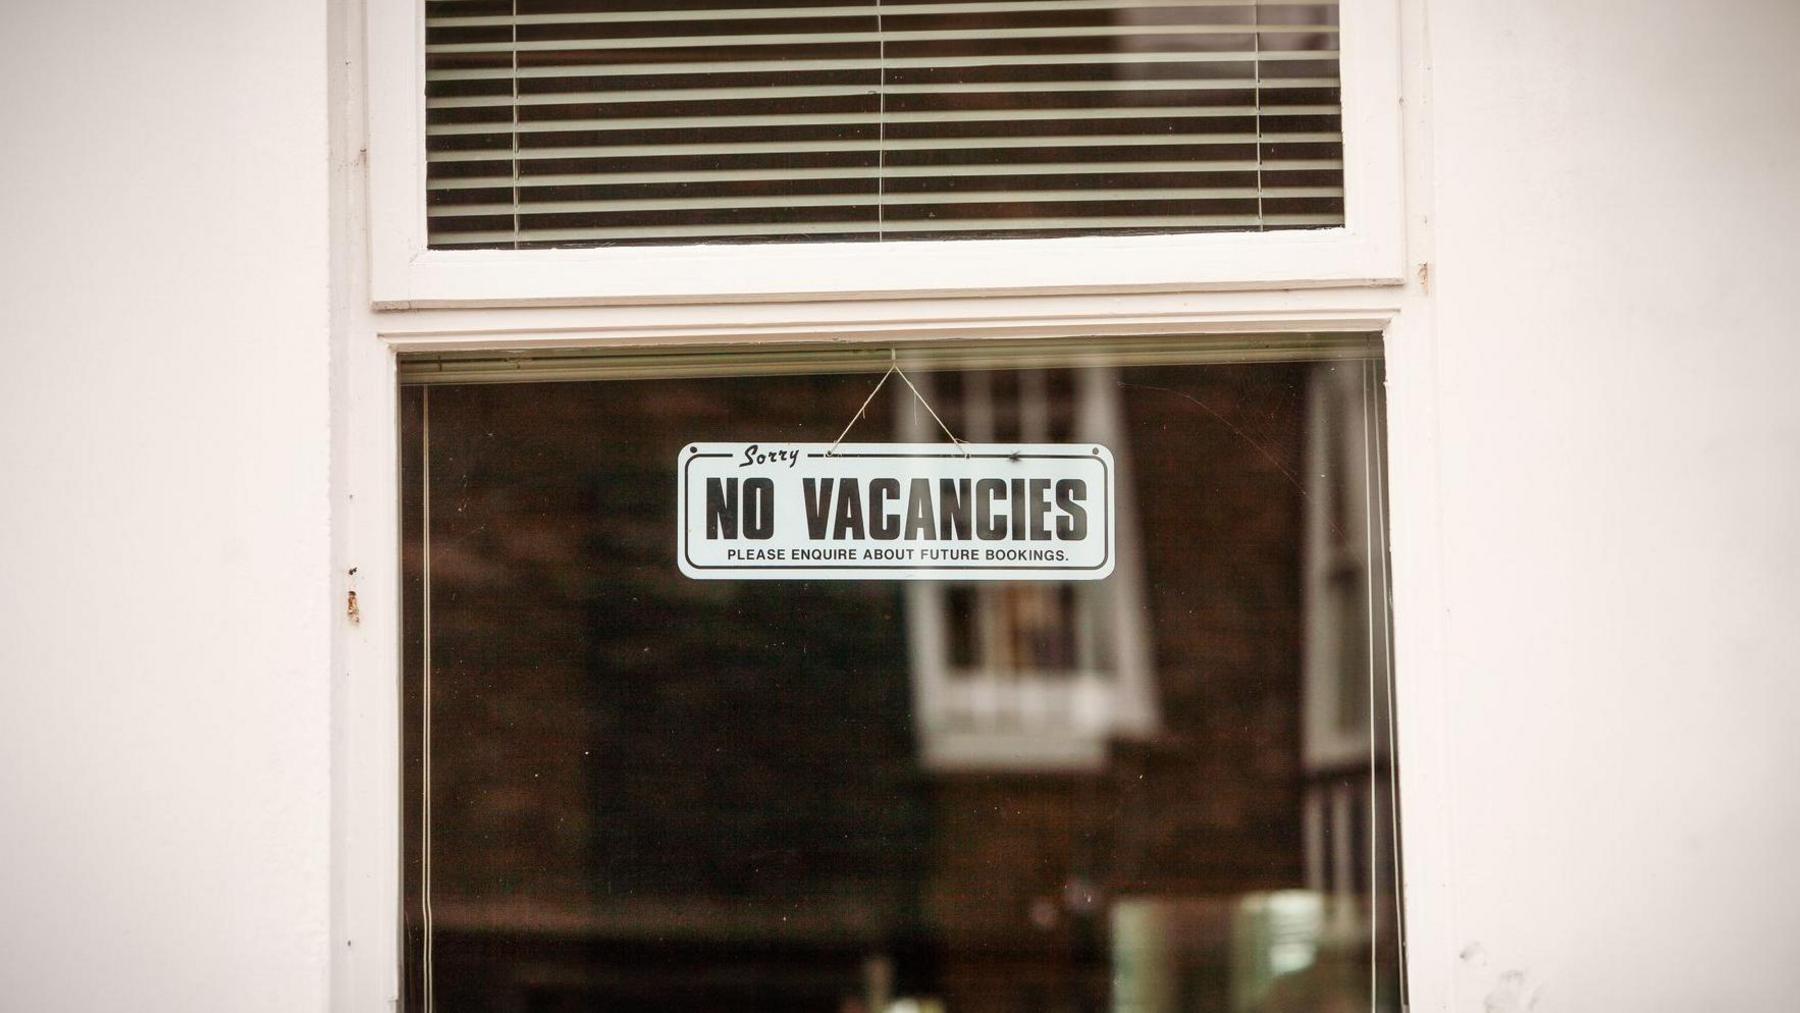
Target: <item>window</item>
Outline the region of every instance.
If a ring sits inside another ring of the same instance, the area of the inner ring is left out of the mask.
[[[350,108],[366,115],[366,189],[346,188],[349,228],[368,230],[370,314],[350,314],[341,469],[346,478],[344,569],[366,605],[346,639],[345,734],[337,747],[345,936],[333,973],[355,1002],[421,1007],[421,965],[444,973],[437,1009],[487,1004],[455,988],[488,989],[529,1008],[586,1008],[597,994],[643,1009],[642,987],[711,990],[733,1008],[772,971],[788,968],[782,1009],[957,1010],[1019,940],[1037,963],[1006,980],[1030,1009],[1077,991],[1093,1006],[1203,1001],[1231,1008],[1307,1008],[1294,974],[1349,975],[1390,1009],[1397,970],[1392,900],[1328,901],[1394,890],[1391,877],[1326,882],[1310,875],[1313,828],[1304,726],[1302,519],[1306,361],[1369,359],[1399,312],[1403,276],[1397,0],[1356,0],[1303,41],[1306,66],[1336,66],[1339,140],[1261,142],[1319,112],[1259,125],[1255,150],[1191,144],[1166,180],[1066,172],[1130,145],[992,148],[979,153],[980,178],[938,172],[954,159],[874,158],[875,177],[792,180],[788,169],[869,171],[867,150],[779,160],[720,151],[634,173],[776,171],[770,180],[643,178],[616,188],[579,177],[593,166],[514,156],[512,122],[577,114],[583,104],[522,100],[570,86],[568,77],[521,75],[513,111],[512,2],[369,0]],[[656,551],[660,463],[634,464],[635,444],[671,434],[620,421],[623,402],[706,422],[805,414],[858,397],[897,347],[940,401],[978,412],[975,373],[1006,374],[988,393],[1056,429],[1058,392],[1111,384],[1129,463],[1159,495],[1134,504],[1142,550],[1105,593],[1020,591],[954,600],[945,589],[814,595],[857,620],[824,632],[884,636],[872,682],[831,680],[816,663],[785,683],[868,718],[837,727],[847,753],[879,744],[879,763],[830,766],[799,721],[819,708],[771,706],[765,667],[700,688],[588,682],[581,671],[693,673],[741,648],[725,634],[748,627],[776,644],[792,599],[695,588],[682,615],[738,610],[731,623],[682,622],[661,631],[674,656],[619,649],[646,620],[630,582],[600,587],[580,564]],[[1108,62],[967,78],[992,85],[1107,81],[1082,101],[1112,109],[1164,105],[1164,82],[1203,83],[1197,102],[1322,105],[1305,68],[1264,68],[1253,92],[1235,86],[1193,31],[1158,34],[1154,9],[1121,3],[1060,22],[989,4],[983,30],[1107,26]],[[794,205],[788,233],[526,235],[533,230],[702,224],[675,207],[514,213],[515,203],[726,199],[768,190],[858,200],[871,181],[879,189],[875,231],[821,232],[867,205]],[[1258,207],[1259,221],[1013,229],[1050,208],[1120,219],[1148,216],[1146,191],[1245,185],[1231,162],[1261,162],[1263,185],[1338,191]],[[667,99],[584,112],[707,119],[680,143],[733,143],[778,124],[714,123],[711,116],[865,115],[849,95],[790,96],[733,112]],[[961,110],[963,76],[885,75],[876,67],[877,121],[892,113],[1049,109],[1074,92],[996,92]],[[711,742],[634,770],[654,738],[609,755],[592,750],[608,720],[638,704],[663,727],[705,731]],[[1080,720],[1034,720],[1045,762],[980,763],[1012,721],[1076,682]],[[693,799],[691,827],[730,825],[740,841],[779,840],[783,818],[817,844],[835,828],[846,849],[697,846],[734,838],[629,814],[671,799]],[[956,194],[924,220],[1005,225],[886,232],[890,193]],[[765,901],[799,883],[830,881],[807,920],[793,925]],[[929,688],[1004,673],[1014,689],[969,706]],[[990,130],[989,118],[912,123],[922,141]],[[1355,855],[1379,853],[1384,809],[1340,837]],[[960,196],[1003,190],[1085,198],[992,205]],[[998,879],[983,854],[1028,855],[1034,876]],[[1251,19],[1282,22],[1329,5],[1263,2]],[[1232,561],[1246,550],[1283,578],[1259,590]],[[1147,534],[1172,523],[1215,530],[1172,549]],[[675,134],[583,126],[596,139],[667,143]],[[1161,114],[1105,120],[1092,136],[1132,136]],[[850,774],[846,793],[792,791],[828,769]],[[741,780],[745,748],[780,761],[760,784]],[[1211,0],[1189,0],[1177,27],[1227,16]],[[1266,515],[1217,512],[1279,485]],[[616,496],[621,523],[597,531],[588,507]],[[506,32],[508,55],[446,52]],[[428,65],[504,72],[450,85]],[[444,20],[480,10],[502,22],[452,31]],[[721,417],[697,389],[744,394]],[[1174,439],[1153,435],[1157,413],[1185,414]],[[494,158],[430,161],[429,152],[485,148]],[[520,12],[557,18],[587,9],[573,1]],[[1039,35],[1014,52],[1076,53]],[[864,141],[866,123],[809,125]],[[520,129],[519,152],[562,134]],[[1288,532],[1284,550],[1255,535],[1262,523]],[[1242,648],[1253,629],[1269,630],[1267,654]],[[799,962],[758,960],[756,938]],[[1339,215],[1335,221],[1270,221],[1269,214]],[[971,40],[927,39],[933,58]],[[404,620],[367,604],[404,598]],[[631,33],[520,25],[519,32]],[[419,760],[440,760],[423,791]],[[833,877],[808,879],[822,854]],[[549,747],[584,741],[582,758]]]
[[[374,300],[387,307],[934,295],[1013,291],[1169,290],[1283,284],[1368,284],[1402,277],[1395,0],[1358,2],[1085,0],[953,0],[941,4],[596,8],[589,4],[474,0],[372,0],[369,20],[372,267]]]
[[[1091,341],[923,350],[914,377],[948,423],[999,441],[1106,433],[1143,549],[1081,600],[1060,584],[981,584],[960,604],[951,588],[880,581],[693,582],[675,566],[673,460],[696,440],[830,440],[864,403],[876,376],[842,351],[805,359],[695,352],[608,359],[593,351],[495,359],[452,353],[404,363],[405,731],[406,1009],[728,1009],[738,1011],[1190,1010],[1398,1010],[1394,880],[1373,875],[1313,882],[1308,652],[1316,614],[1307,561],[1314,491],[1302,478],[1321,443],[1379,423],[1379,374],[1365,338],[1319,336],[1350,360],[1242,362],[1179,339],[1103,357]],[[1016,692],[1005,707],[933,706],[931,683],[993,674],[1002,666]],[[1393,861],[1375,818],[1323,825],[1331,845],[1362,869]],[[1076,722],[1031,710],[1083,675],[1104,703]],[[1361,551],[1373,588],[1356,620],[1386,623],[1382,542]],[[1345,495],[1380,498],[1375,457],[1343,454]],[[1367,765],[1333,775],[1377,807],[1388,805],[1388,783]],[[885,424],[890,439],[934,438],[899,396]],[[1351,398],[1320,398],[1318,377],[1354,376]],[[1118,692],[1126,667],[1138,666],[1137,688]]]
[[[856,241],[1302,228],[1343,225],[1343,176],[1335,3],[1297,0],[1001,0],[849,5],[739,2],[633,6],[559,0],[434,0],[427,4],[426,78],[429,242],[435,248],[783,241]]]

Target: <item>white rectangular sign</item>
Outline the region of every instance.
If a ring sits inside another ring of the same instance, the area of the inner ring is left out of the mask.
[[[770,443],[697,443],[683,448],[679,459],[678,558],[682,573],[697,579],[906,580],[1095,580],[1111,575],[1115,558],[1114,465],[1109,449],[1095,444],[844,444]]]

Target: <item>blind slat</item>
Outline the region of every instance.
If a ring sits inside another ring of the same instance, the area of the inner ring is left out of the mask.
[[[1149,37],[1199,35],[1239,35],[1312,33],[1336,30],[1319,26],[1249,25],[1144,25],[1126,26],[1024,27],[1001,29],[914,29],[895,27],[880,31],[717,35],[628,38],[535,40],[482,43],[441,44],[427,47],[427,53],[450,54],[560,52],[698,48],[735,48],[796,45],[798,39],[806,46],[880,43],[907,44],[922,42],[971,40],[996,41],[1025,39]]]
[[[945,57],[820,59],[801,58],[753,61],[520,67],[428,70],[427,81],[564,78],[742,73],[923,69],[960,69],[1050,66],[1125,66],[1142,64],[1287,62],[1292,61],[1337,61],[1336,51],[1306,51],[1161,52],[1157,51],[1059,54],[995,54]]]
[[[427,134],[437,136],[656,129],[735,128],[758,126],[866,126],[947,123],[1145,119],[1240,118],[1335,115],[1337,106],[1289,106],[1258,110],[1251,106],[1207,107],[1156,107],[1135,107],[909,111],[881,113],[877,112],[734,115],[709,115],[558,120],[542,120],[432,125]]]
[[[698,21],[719,22],[738,20],[792,20],[818,18],[869,17],[879,12],[884,18],[938,14],[1043,13],[1047,5],[1041,0],[1005,0],[1001,2],[895,4],[803,7],[735,8],[696,10],[646,10],[578,12],[532,15],[447,16],[428,18],[427,27],[463,27],[657,23]],[[1068,0],[1055,4],[1056,12],[1209,8],[1299,7],[1320,5],[1318,0],[1107,0]]]
[[[1340,86],[1337,78],[1227,79],[1180,79],[1139,79],[1096,81],[984,82],[934,84],[753,86],[719,88],[641,89],[611,91],[551,92],[518,95],[485,95],[431,98],[427,106],[433,109],[560,105],[589,105],[716,100],[767,100],[781,98],[824,98],[887,95],[894,96],[941,95],[1169,92],[1231,90],[1272,92],[1294,90],[1330,90]]]
[[[669,236],[704,237],[832,234],[839,235],[973,231],[981,232],[1152,229],[1255,227],[1259,224],[1313,226],[1337,224],[1336,217],[1325,215],[1238,215],[1093,216],[1089,217],[973,219],[933,221],[888,220],[884,223],[769,223],[738,225],[663,225],[652,227],[598,227],[574,229],[521,229],[516,235],[521,242],[563,242],[596,239],[654,239]],[[446,237],[445,245],[511,241],[515,235],[513,231],[465,232]]]
[[[1221,160],[1201,162],[1183,161],[1104,161],[1071,163],[976,165],[881,166],[703,170],[652,172],[601,172],[577,174],[550,174],[519,177],[486,177],[435,179],[428,184],[432,190],[450,190],[617,185],[646,185],[789,180],[800,182],[849,179],[1061,175],[1196,174],[1230,172],[1342,171],[1341,159],[1308,160]]]
[[[1040,135],[1025,137],[996,137],[743,142],[636,144],[570,147],[444,151],[428,153],[429,162],[512,161],[650,156],[825,152],[857,152],[1040,148],[1050,144],[1059,147],[1168,147],[1249,144],[1278,141],[1293,143],[1338,143],[1342,139],[1338,133],[1317,132],[1280,135],[1229,133],[1208,134]]]
[[[1117,194],[1088,190],[1016,190],[924,193],[874,193],[740,197],[558,201],[432,206],[427,213],[440,217],[463,217],[495,215],[705,209],[747,209],[781,207],[839,207],[1022,203],[1075,203],[1117,200]],[[1167,201],[1228,200],[1342,196],[1341,187],[1241,188],[1158,188],[1130,190],[1131,198],[1140,201]]]

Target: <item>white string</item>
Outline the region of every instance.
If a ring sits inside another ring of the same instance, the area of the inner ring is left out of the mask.
[[[896,367],[891,367],[882,376],[875,387],[858,409],[832,446],[827,452],[827,456],[833,456],[840,444],[857,422],[863,417],[868,406],[885,383],[888,377],[894,372]]]
[[[828,451],[825,456],[835,456],[838,448],[857,422],[863,418],[869,405],[885,384],[889,376],[897,374],[950,440],[962,453],[966,459],[971,456],[964,443],[949,428],[938,415],[925,397],[895,362],[883,375]]]
[[[1253,30],[1251,34],[1253,45],[1253,68],[1255,79],[1253,95],[1255,103],[1255,137],[1257,220],[1257,231],[1266,231],[1267,224],[1264,212],[1264,191],[1263,168],[1264,155],[1262,115],[1263,95],[1263,72],[1260,49],[1260,4],[1252,2]]]
[[[968,459],[971,455],[961,440],[952,433],[922,394],[902,370],[895,366],[891,370],[898,374],[919,401],[938,424],[945,434],[958,449],[962,451],[964,457]]]
[[[512,42],[511,52],[512,112],[512,208],[513,250],[520,249],[521,225],[520,188],[521,175],[520,164],[521,145],[519,127],[519,95],[518,0],[513,0],[511,24]]]
[[[881,4],[881,0],[876,0],[875,11],[878,42],[878,98],[877,121],[878,129],[877,206],[877,241],[885,241],[885,217],[886,135],[885,131],[886,97],[886,43]]]

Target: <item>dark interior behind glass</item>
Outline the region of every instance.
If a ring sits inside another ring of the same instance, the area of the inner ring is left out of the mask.
[[[876,374],[798,375],[411,386],[404,388],[406,1008],[458,1011],[667,1010],[900,1013],[1398,1010],[1400,951],[1395,898],[1379,362],[1344,361],[921,371],[912,377],[957,435],[978,441],[1103,440],[1118,459],[1121,514],[1118,572],[1104,581],[1076,583],[699,582],[680,575],[675,560],[676,454],[695,441],[831,441],[871,391]],[[855,434],[861,440],[931,441],[937,429],[897,383],[884,389]]]

